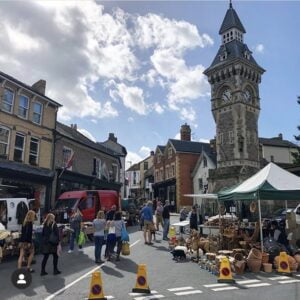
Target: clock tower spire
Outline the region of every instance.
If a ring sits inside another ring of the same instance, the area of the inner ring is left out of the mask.
[[[261,75],[266,71],[257,64],[244,40],[245,29],[230,1],[226,14],[220,28],[219,32],[221,39],[221,45],[212,63],[204,72],[211,86],[211,108],[216,125],[217,169],[210,173],[210,181],[211,183],[210,192],[216,192],[224,187],[228,187],[250,176],[260,168],[258,130],[258,120],[260,109],[259,84],[261,81]]]

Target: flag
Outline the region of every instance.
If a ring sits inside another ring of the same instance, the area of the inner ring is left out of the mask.
[[[74,152],[73,152],[68,160],[66,164],[65,169],[68,169],[72,167],[74,156]]]

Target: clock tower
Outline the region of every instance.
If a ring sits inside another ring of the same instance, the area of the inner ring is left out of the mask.
[[[259,66],[253,58],[252,53],[244,42],[245,29],[240,20],[230,1],[229,7],[227,11],[219,32],[221,39],[221,45],[216,56],[209,68],[206,69],[204,73],[206,75],[211,86],[211,107],[216,126],[217,169],[210,172],[210,192],[216,192],[225,187],[229,187],[247,178],[259,170],[260,166],[259,151],[258,128],[258,120],[260,109],[259,84],[261,81],[261,75],[266,71]]]

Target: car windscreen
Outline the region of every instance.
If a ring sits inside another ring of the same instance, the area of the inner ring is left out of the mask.
[[[79,198],[70,198],[66,199],[60,199],[56,202],[55,209],[72,209],[76,203],[78,199]]]

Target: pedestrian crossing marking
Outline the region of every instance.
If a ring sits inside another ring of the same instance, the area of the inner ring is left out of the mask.
[[[163,295],[148,295],[150,296],[145,296],[134,298],[134,300],[145,300],[158,299],[166,297]]]
[[[290,279],[290,277],[286,276],[277,276],[273,277],[269,277],[268,279],[273,280],[281,280]]]
[[[214,287],[222,287],[230,285],[226,283],[216,283],[218,284],[213,284],[205,285],[203,286],[209,288]]]
[[[192,287],[182,287],[178,288],[173,288],[167,290],[171,292],[181,291],[195,289]]]
[[[152,289],[151,294],[141,293],[129,293],[130,296],[139,296],[143,295],[147,296],[148,294],[148,296],[153,294],[157,294],[158,292],[154,290],[153,291]]]
[[[249,284],[244,286],[248,288],[255,287],[270,286],[272,285],[269,283],[258,283],[256,284]]]
[[[179,296],[190,295],[195,294],[199,294],[203,292],[200,290],[191,290],[193,291],[188,291],[175,293],[175,295]]]
[[[220,291],[231,290],[235,290],[240,288],[233,286],[226,286],[228,287],[224,287],[212,289],[214,291]]]
[[[244,284],[257,283],[261,281],[262,280],[253,279],[255,280],[246,280],[236,281],[236,283],[240,284]]]
[[[280,284],[282,284],[295,283],[300,282],[300,280],[296,279],[292,279],[294,280],[289,280],[279,281]]]

